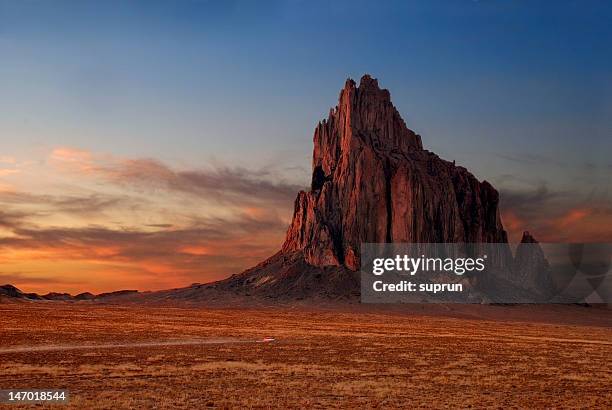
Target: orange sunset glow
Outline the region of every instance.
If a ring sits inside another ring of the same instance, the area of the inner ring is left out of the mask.
[[[294,196],[305,184],[287,182],[276,173],[251,171],[239,168],[212,167],[197,169],[177,169],[155,159],[136,159],[66,147],[49,149],[44,157],[33,160],[4,158],[1,179],[0,201],[3,206],[0,212],[0,278],[28,291],[42,293],[57,291],[73,293],[114,291],[120,289],[159,290],[218,280],[251,267],[272,254],[280,247],[291,216]],[[505,203],[502,191],[502,218],[511,241],[519,240],[523,230],[530,229],[541,242],[584,241],[610,241],[606,226],[612,226],[612,212],[596,203],[578,205],[556,200],[526,208],[525,202]]]
[[[158,290],[217,280],[251,267],[272,254],[280,247],[293,210],[293,198],[306,183],[288,182],[275,172],[222,167],[179,169],[152,158],[129,158],[67,147],[49,149],[40,159],[3,158],[3,168],[0,173],[0,234],[0,282],[11,283],[30,292],[103,292],[121,289]],[[519,241],[523,230],[529,229],[542,242],[585,241],[609,241],[609,233],[605,226],[612,226],[612,214],[604,204],[577,204],[555,198],[547,202],[538,202],[532,207],[525,206],[531,201],[513,201],[513,193],[508,193],[506,202],[502,191],[502,219],[511,241]]]
[[[45,157],[37,161],[3,160],[13,167],[2,173],[0,224],[0,277],[2,282],[14,283],[31,292],[100,292],[122,289],[156,290],[221,279],[257,263],[279,247],[291,214],[292,198],[301,187],[295,184],[270,182],[257,173],[240,169],[214,168],[195,170],[176,170],[156,160],[119,158],[108,154],[97,154],[84,150],[63,147],[50,150]]]

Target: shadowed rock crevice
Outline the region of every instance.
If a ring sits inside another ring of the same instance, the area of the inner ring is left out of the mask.
[[[326,176],[321,166],[318,166],[314,168],[312,177],[311,188],[312,191],[317,191],[321,189],[326,181],[330,181],[331,180],[331,176]]]
[[[391,183],[391,173],[390,169],[391,167],[388,158],[385,162],[384,175],[385,173],[385,200],[387,216],[386,234],[385,243],[391,243],[393,236],[392,232],[393,218],[392,196]]]

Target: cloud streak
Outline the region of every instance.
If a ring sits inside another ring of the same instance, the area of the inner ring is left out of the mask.
[[[89,152],[64,148],[53,150],[50,158],[52,163],[61,169],[103,179],[114,184],[150,190],[165,190],[189,195],[208,200],[215,200],[221,202],[259,202],[284,203],[292,201],[298,191],[305,186],[284,181],[282,177],[268,170],[249,170],[239,167],[229,167],[225,166],[208,169],[188,170],[176,170],[156,159],[123,159],[100,155],[95,155]]]
[[[612,242],[612,232],[609,228],[612,224],[612,207],[605,197],[581,197],[574,193],[551,190],[543,184],[534,189],[514,190],[502,190],[500,194],[501,202],[502,220],[509,233],[510,239],[514,241],[520,240],[522,232],[526,230],[534,234],[539,241],[544,242]]]
[[[97,193],[85,195],[55,195],[35,194],[10,190],[12,191],[0,191],[0,203],[5,205],[20,206],[41,206],[45,208],[47,212],[84,215],[85,216],[102,212],[108,209],[127,205],[130,201],[127,196],[111,195]]]

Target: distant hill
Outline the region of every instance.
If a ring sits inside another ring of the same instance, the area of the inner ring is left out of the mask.
[[[87,292],[73,296],[67,293],[61,293],[53,292],[42,295],[34,293],[26,293],[14,286],[9,284],[0,286],[0,297],[29,301],[83,301],[90,300],[107,301],[114,300],[130,296],[134,296],[140,293],[136,290],[122,290],[113,292],[103,293],[97,295]]]

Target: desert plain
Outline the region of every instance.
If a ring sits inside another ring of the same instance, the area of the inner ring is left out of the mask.
[[[480,408],[612,408],[612,332],[610,311],[576,306],[532,307],[528,306],[408,307],[404,311],[363,309],[359,306],[326,309],[300,306],[236,308],[182,307],[47,302],[0,304],[0,389],[68,389],[71,398],[67,406],[45,405],[51,408],[245,408]],[[14,409],[28,406],[10,404],[5,407]],[[264,337],[274,337],[274,342],[262,342]]]

